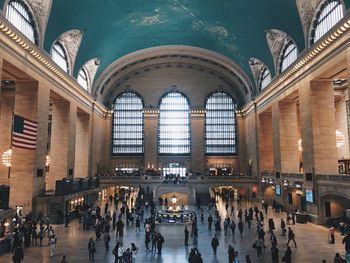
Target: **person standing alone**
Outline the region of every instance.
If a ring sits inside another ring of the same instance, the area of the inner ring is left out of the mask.
[[[212,238],[211,244],[214,254],[215,255],[216,255],[217,249],[217,248],[219,245],[219,241],[216,235]]]

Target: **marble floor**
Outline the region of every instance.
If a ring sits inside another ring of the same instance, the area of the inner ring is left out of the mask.
[[[250,254],[252,262],[272,262],[270,250],[271,244],[268,233],[265,237],[267,248],[263,251],[263,256],[258,259],[256,255],[256,250],[252,248],[252,244],[256,238],[255,220],[253,220],[252,229],[245,228],[242,239],[237,231],[233,237],[230,233],[225,236],[223,232],[208,231],[206,221],[208,214],[205,210],[205,222],[198,221],[199,230],[198,245],[198,249],[201,253],[205,263],[223,263],[228,262],[227,252],[227,248],[230,242],[239,253],[241,263],[245,261],[245,255]],[[89,262],[88,257],[87,245],[89,237],[94,237],[94,231],[83,231],[81,226],[78,222],[74,221],[66,228],[62,225],[57,225],[53,227],[58,238],[56,251],[54,257],[49,257],[49,247],[31,247],[24,250],[25,255],[24,260],[25,263],[56,263],[60,262],[62,255],[66,255],[69,263],[78,263]],[[298,224],[291,226],[295,233],[295,237],[298,247],[294,249],[294,244],[291,244],[292,252],[292,262],[304,263],[322,262],[322,258],[329,262],[333,262],[333,257],[337,251],[344,257],[344,248],[341,242],[342,238],[337,232],[336,237],[336,243],[331,246],[328,242],[328,230],[324,227],[308,223],[309,224]],[[183,263],[187,262],[188,254],[192,246],[185,247],[183,235],[184,227],[180,225],[158,225],[157,230],[161,232],[165,238],[162,255],[156,255],[145,252],[144,241],[144,232],[135,232],[134,227],[127,227],[123,238],[124,248],[130,247],[130,242],[135,242],[139,249],[138,257],[135,262],[146,263],[154,262],[161,263]],[[286,219],[286,214],[274,213],[270,208],[268,214],[265,218],[265,223],[267,223],[267,218],[274,218],[276,226],[276,235],[278,239],[278,245],[281,260],[286,248],[286,237],[282,237],[279,226],[281,216]],[[96,247],[95,262],[101,262],[110,263],[114,262],[114,257],[111,252],[105,252],[104,244],[102,240],[96,242]],[[217,255],[214,255],[210,246],[211,238],[217,233],[220,243]],[[0,263],[8,263],[12,262],[10,253],[0,256]],[[223,203],[219,202],[218,207],[222,217],[226,214]],[[115,235],[111,233],[112,238],[110,244],[112,249],[116,242]],[[246,207],[247,203],[242,203],[242,208]],[[265,224],[265,229],[267,233],[267,224]],[[192,244],[191,238],[189,243]]]

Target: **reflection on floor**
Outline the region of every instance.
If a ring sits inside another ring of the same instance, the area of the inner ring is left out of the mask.
[[[258,259],[252,245],[256,237],[255,219],[253,220],[252,229],[244,228],[243,238],[240,238],[238,232],[233,236],[229,233],[226,237],[223,231],[216,233],[214,230],[208,231],[206,220],[209,212],[205,209],[205,222],[201,223],[198,215],[199,236],[198,241],[198,248],[201,253],[205,263],[223,263],[228,262],[227,251],[227,247],[231,243],[238,252],[242,262],[245,262],[245,255],[249,253],[253,262],[271,262],[271,255],[270,251],[271,243],[269,239],[270,235],[266,234],[265,238],[267,247],[263,253],[263,257]],[[69,263],[79,263],[88,262],[88,255],[87,246],[89,237],[94,237],[94,231],[83,231],[80,224],[75,221],[67,228],[62,225],[54,226],[55,233],[58,235],[57,247],[55,257],[49,258],[49,247],[31,247],[25,249],[25,253],[24,262],[35,263],[43,262],[44,263],[58,263],[65,254]],[[336,234],[336,243],[333,245],[328,244],[328,232],[326,228],[308,223],[310,224],[298,224],[291,227],[294,231],[298,248],[291,244],[292,252],[292,262],[319,263],[324,259],[328,262],[333,262],[333,257],[337,251],[344,256],[344,249],[341,243],[342,236]],[[140,249],[136,262],[145,263],[155,262],[160,263],[183,263],[187,262],[188,254],[191,247],[184,247],[184,227],[180,225],[161,225],[156,228],[162,233],[165,238],[162,255],[156,255],[145,252],[144,243],[144,232],[136,232],[132,226],[126,228],[124,239],[124,248],[130,247],[130,242],[135,242]],[[279,225],[281,215],[286,219],[286,214],[278,214],[269,209],[268,214],[265,218],[265,229],[267,233],[267,222],[268,218],[274,218],[276,226],[276,235],[278,239],[278,246],[281,259],[285,251],[286,245],[286,237],[282,237]],[[102,262],[111,263],[115,261],[111,251],[105,252],[103,241],[96,241],[97,251],[95,257],[95,262]],[[217,255],[214,255],[210,246],[210,241],[214,234],[218,235],[220,244]],[[10,263],[12,257],[11,253],[0,256],[0,263]],[[223,218],[226,214],[224,204],[219,201],[218,208]],[[111,234],[112,239],[110,245],[112,247],[116,244],[115,234]],[[242,202],[243,211],[247,204]],[[237,209],[237,203],[233,204]],[[196,210],[193,206],[189,208]]]

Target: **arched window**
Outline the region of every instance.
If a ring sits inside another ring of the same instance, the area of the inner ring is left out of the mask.
[[[144,136],[143,129],[144,125],[143,110],[143,103],[140,97],[136,94],[132,92],[125,92],[117,97],[114,104],[113,125],[112,155],[136,155],[143,154],[144,150],[143,142]]]
[[[78,73],[77,81],[85,90],[89,91],[88,76],[87,78],[86,70],[83,68],[82,67]]]
[[[164,96],[161,100],[160,105],[159,122],[158,145],[158,150],[159,154],[190,154],[190,107],[187,99],[182,93],[178,92],[170,92]]]
[[[56,41],[54,45],[52,46],[51,53],[52,58],[55,63],[67,73],[68,73],[68,58],[64,49],[62,45],[59,41]]]
[[[236,154],[236,132],[235,109],[235,104],[232,98],[227,94],[223,92],[216,92],[209,97],[206,102],[205,130],[205,144],[206,154]]]
[[[281,59],[280,72],[282,72],[288,67],[296,60],[298,55],[298,51],[296,45],[292,42],[294,41],[289,41],[285,46],[283,50],[281,55]]]
[[[262,71],[262,73],[260,79],[260,89],[262,90],[268,86],[270,84],[271,80],[271,74],[268,68],[266,66]]]
[[[315,43],[316,42],[323,36],[343,18],[344,14],[343,10],[343,6],[339,0],[326,0],[322,5],[319,12],[318,13],[314,22],[313,30],[311,38],[311,44]]]
[[[20,0],[13,0],[8,3],[6,11],[6,19],[13,25],[31,41],[36,44],[37,33],[35,29],[35,24],[33,19],[26,5]]]

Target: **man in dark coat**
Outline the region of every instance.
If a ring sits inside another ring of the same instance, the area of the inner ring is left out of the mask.
[[[212,238],[211,244],[214,254],[215,255],[216,255],[217,249],[217,248],[219,245],[219,241],[216,235]]]

